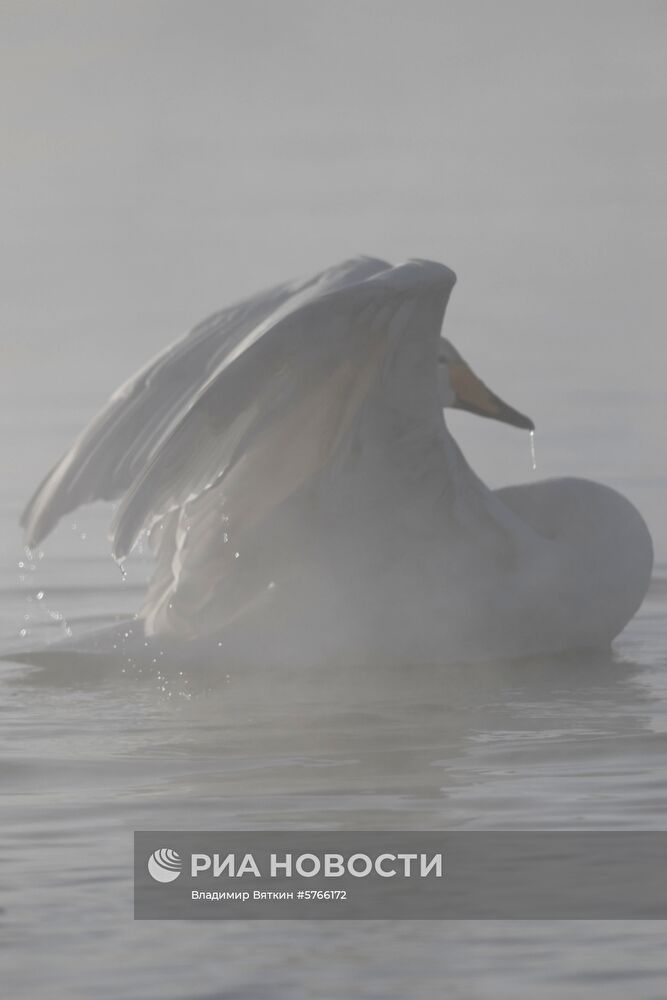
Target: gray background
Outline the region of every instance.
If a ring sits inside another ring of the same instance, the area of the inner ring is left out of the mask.
[[[209,312],[244,293],[361,251],[398,260],[418,255],[445,261],[460,275],[445,324],[452,339],[492,388],[535,418],[540,475],[573,473],[603,480],[628,492],[648,517],[661,554],[666,551],[664,454],[666,444],[664,283],[666,254],[665,3],[656,2],[352,2],[223,2],[23,0],[3,3],[0,62],[3,109],[2,245],[1,250],[3,459],[12,466],[17,504],[102,398],[151,354]],[[476,468],[493,484],[531,478],[528,443],[518,432],[457,414],[450,422]],[[16,394],[30,413],[48,396],[51,436],[21,441],[15,432]],[[76,414],[62,404],[68,393],[76,393]]]

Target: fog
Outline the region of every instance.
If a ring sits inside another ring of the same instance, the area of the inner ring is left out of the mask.
[[[665,130],[664,4],[656,3],[332,3],[144,3],[4,3],[2,57],[4,156],[2,266],[4,463],[11,466],[17,503],[117,382],[204,315],[248,292],[363,251],[397,261],[417,255],[447,262],[460,277],[445,320],[448,335],[491,387],[536,420],[539,475],[582,474],[620,487],[641,507],[664,555],[667,533],[661,521],[665,482],[661,461],[667,443],[664,380]],[[451,422],[474,467],[494,485],[531,477],[528,444],[518,432],[458,414]],[[17,394],[29,416],[49,399],[49,443],[17,435]],[[76,396],[77,412],[66,419],[60,401]]]
[[[21,508],[42,476],[120,381],[206,315],[255,290],[365,252],[397,262],[414,256],[442,261],[459,275],[444,321],[446,335],[494,393],[536,421],[536,472],[526,432],[461,412],[446,418],[473,469],[492,486],[574,474],[615,486],[639,507],[654,537],[657,561],[649,597],[610,652],[469,666],[376,663],[373,670],[254,672],[209,654],[201,677],[186,669],[167,680],[160,664],[98,663],[64,654],[44,672],[5,662],[0,678],[3,894],[1,914],[8,930],[3,977],[12,998],[181,999],[297,1000],[451,995],[482,1000],[665,996],[667,964],[662,923],[348,923],[323,931],[321,923],[180,922],[173,935],[160,923],[131,920],[131,832],[136,829],[336,830],[663,829],[665,810],[667,523],[665,348],[667,6],[663,2],[578,2],[318,0],[4,0],[0,8],[0,85],[2,89],[0,456],[0,580],[3,650],[82,632],[141,606],[145,572],[132,563],[124,584],[109,554],[107,509],[67,518],[32,569],[23,552],[17,523]]]

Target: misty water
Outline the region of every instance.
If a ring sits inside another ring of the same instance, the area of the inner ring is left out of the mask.
[[[1,840],[5,975],[13,997],[91,996],[154,998],[237,997],[431,997],[446,985],[448,997],[559,997],[572,988],[578,996],[626,997],[630,980],[635,995],[662,997],[667,976],[662,923],[366,923],[344,925],[273,923],[156,924],[132,921],[132,831],[136,829],[332,829],[337,830],[662,829],[667,799],[666,567],[658,561],[652,588],[639,614],[608,653],[475,666],[405,664],[404,669],[300,673],[239,672],[221,659],[213,641],[210,657],[167,680],[153,661],[61,663],[44,670],[5,663],[0,671],[2,810]],[[8,541],[2,581],[4,647],[17,649],[88,630],[138,606],[148,564],[135,557],[123,579],[108,553],[106,507],[66,521],[43,553],[23,554],[15,527],[19,495],[11,479],[2,490],[3,535]],[[63,426],[35,433],[36,394],[28,386],[12,396],[18,447],[53,454]],[[506,434],[503,447],[534,476],[527,436]],[[70,393],[58,409],[59,421],[74,426],[79,414],[76,382],[70,379]]]
[[[135,557],[122,578],[105,541],[109,509],[76,512],[31,562],[23,553],[17,522],[22,505],[43,474],[115,386],[155,352],[209,312],[251,291],[363,251],[396,260],[416,255],[444,261],[460,275],[445,319],[447,335],[490,387],[537,422],[535,471],[528,435],[468,415],[452,414],[448,424],[476,471],[493,486],[573,473],[604,482],[629,496],[645,516],[655,540],[656,564],[650,594],[610,653],[462,667],[450,664],[328,673],[241,673],[215,655],[166,682],[158,664],[62,664],[47,671],[5,662],[0,668],[0,959],[3,988],[9,997],[162,1000],[361,998],[663,998],[667,990],[667,926],[656,922],[151,923],[132,920],[132,831],[139,829],[661,830],[667,805],[667,528],[664,266],[665,138],[659,122],[666,95],[663,7],[647,4],[399,4],[158,4],[145,0],[128,20],[113,4],[7,4],[3,74],[8,73],[8,160],[3,190],[0,540],[0,630],[4,651],[84,632],[138,607],[148,566]]]

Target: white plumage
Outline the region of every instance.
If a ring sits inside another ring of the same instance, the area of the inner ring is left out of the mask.
[[[456,405],[527,428],[531,422],[498,399],[476,378],[439,331],[456,275],[441,264],[417,260],[395,267],[374,258],[356,258],[302,282],[279,286],[209,318],[120,388],[40,486],[22,515],[27,545],[40,543],[64,514],[95,499],[120,499],[111,531],[114,556],[124,559],[141,533],[148,530],[157,563],[141,616],[146,634],[223,648],[225,655],[247,662],[487,659],[609,643],[634,613],[646,592],[652,565],[652,545],[644,521],[627,500],[605,487],[579,480],[560,480],[490,492],[469,467],[442,419],[442,405]]]

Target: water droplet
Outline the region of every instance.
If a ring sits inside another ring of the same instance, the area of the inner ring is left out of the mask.
[[[19,631],[19,635],[22,637],[26,637],[29,631],[25,628],[21,628]]]
[[[530,437],[530,442],[531,458],[533,472],[537,470],[537,466],[535,444],[535,431],[531,430],[529,435]]]
[[[44,599],[45,593],[44,591],[38,591],[36,595],[37,600],[40,601]]]
[[[240,553],[238,551],[234,553],[234,558],[237,559],[240,557]]]
[[[121,576],[122,583],[126,582],[127,576],[127,572],[125,568],[125,562],[124,558],[116,558],[114,555],[114,560],[119,569]]]

